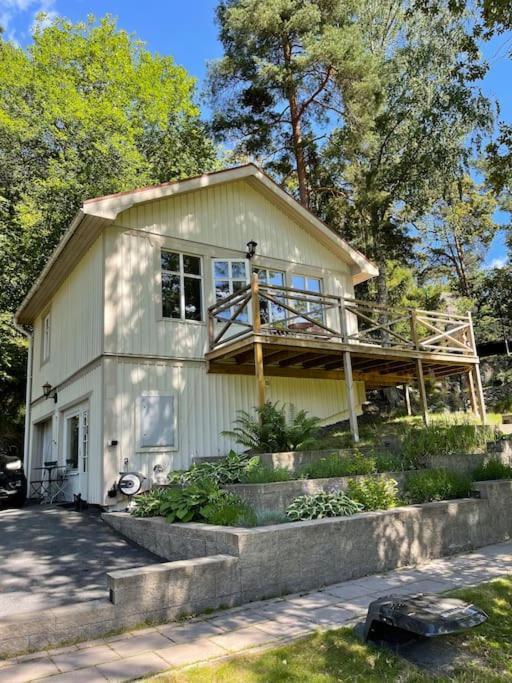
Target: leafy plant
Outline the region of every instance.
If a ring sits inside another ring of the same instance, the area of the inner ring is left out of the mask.
[[[415,467],[414,461],[402,455],[382,452],[374,456],[376,467],[376,471],[380,473],[383,472],[396,472],[411,469]]]
[[[319,418],[308,416],[307,411],[301,410],[288,422],[285,414],[286,406],[277,403],[266,402],[263,407],[254,408],[254,416],[244,410],[238,410],[233,430],[223,431],[223,435],[234,439],[237,443],[254,452],[283,452],[310,448],[315,444],[315,440],[319,430],[320,422]]]
[[[404,455],[412,460],[417,461],[426,456],[446,455],[462,453],[484,452],[487,442],[495,440],[496,436],[495,430],[489,426],[484,427],[463,420],[456,423],[446,420],[435,422],[426,427],[412,428],[405,431],[402,447]]]
[[[224,495],[220,496],[202,508],[200,512],[205,521],[210,524],[229,526],[254,526],[258,523],[256,515],[250,506],[243,502],[240,497],[232,493],[224,492]]]
[[[353,500],[361,504],[367,511],[378,510],[383,510],[398,506],[398,486],[396,480],[388,477],[368,477],[366,478],[354,479],[349,481],[347,492],[348,496]]]
[[[200,482],[202,483],[191,484],[185,487],[173,487],[167,489],[167,494],[162,502],[160,509],[160,514],[164,516],[168,522],[188,522],[202,518],[202,509],[211,504],[215,503],[224,493],[214,483],[208,482]]]
[[[375,458],[366,456],[356,449],[351,455],[345,456],[341,456],[337,453],[315,460],[301,468],[300,473],[301,477],[310,479],[319,478],[327,478],[348,476],[360,474],[370,474],[376,472],[376,462]]]
[[[334,492],[321,492],[311,495],[300,496],[293,500],[287,509],[287,517],[293,521],[319,519],[327,517],[346,516],[359,512],[363,509],[361,504],[351,499],[342,491]]]
[[[220,486],[239,482],[244,475],[249,472],[259,464],[259,458],[250,456],[246,454],[238,454],[232,449],[225,458],[222,458],[215,462],[203,462],[193,464],[188,470],[173,472],[169,475],[169,483],[184,486],[191,484],[198,484],[204,481],[213,482]]]
[[[165,499],[167,489],[163,488],[154,488],[144,494],[137,496],[133,499],[133,505],[129,512],[134,516],[141,518],[159,516],[162,503]]]
[[[257,522],[257,526],[265,526],[284,523],[290,521],[285,513],[273,510],[264,510],[256,513]]]
[[[482,464],[473,471],[473,479],[476,481],[480,481],[504,479],[512,479],[512,467],[501,462],[499,459],[494,458]]]
[[[470,477],[462,474],[447,470],[439,469],[431,469],[427,470],[422,470],[408,474],[404,483],[404,497],[408,503],[421,503],[468,497],[471,492],[472,482]]]
[[[293,473],[284,468],[274,468],[268,467],[260,463],[255,467],[248,470],[241,476],[241,482],[251,484],[267,483],[288,481],[294,478]]]

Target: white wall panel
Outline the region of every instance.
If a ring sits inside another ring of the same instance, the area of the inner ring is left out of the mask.
[[[179,364],[143,361],[137,362],[114,358],[105,360],[106,380],[111,388],[106,387],[105,421],[105,441],[119,440],[119,444],[106,459],[105,488],[125,468],[142,472],[147,476],[153,476],[153,466],[160,463],[167,469],[184,469],[189,466],[193,457],[223,455],[232,447],[242,450],[229,439],[221,435],[222,431],[231,428],[238,409],[251,410],[256,402],[256,385],[253,376],[207,375],[205,364],[192,362]],[[292,403],[297,410],[302,408],[330,423],[348,417],[345,386],[343,381],[282,378],[267,378],[267,400]],[[137,451],[136,427],[137,423],[137,402],[142,395],[151,392],[176,395],[176,407],[178,415],[178,444],[176,450],[162,448],[146,452]],[[364,399],[364,393],[359,382],[358,386],[359,402]],[[110,390],[114,397],[112,401],[108,399]]]

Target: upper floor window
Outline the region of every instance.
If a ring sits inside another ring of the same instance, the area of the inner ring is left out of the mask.
[[[200,257],[165,250],[161,251],[162,309],[162,314],[164,318],[198,321],[202,321],[202,266]]]
[[[50,311],[43,316],[42,323],[42,361],[44,362],[48,360],[50,356],[51,327],[51,318]]]
[[[222,301],[230,295],[235,293],[246,287],[249,282],[249,272],[247,260],[243,259],[214,259],[213,264],[213,272],[216,302]],[[237,317],[237,319],[245,323],[248,319],[247,307]],[[230,308],[220,314],[221,317],[230,318],[233,313],[237,310],[235,305],[232,312]]]

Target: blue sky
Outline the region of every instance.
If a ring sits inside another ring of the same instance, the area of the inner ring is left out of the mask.
[[[37,13],[42,10],[50,16],[63,15],[75,21],[83,19],[90,13],[99,16],[109,13],[117,17],[122,28],[134,33],[147,43],[148,49],[173,56],[176,62],[186,67],[189,72],[198,78],[199,84],[203,81],[208,60],[220,56],[222,51],[217,39],[217,31],[214,21],[214,10],[217,0],[118,0],[0,0],[0,25],[4,26],[7,36],[24,46],[30,41],[30,28]],[[499,102],[501,119],[512,122],[512,60],[506,56],[512,49],[512,34],[508,33],[496,38],[483,47],[484,54],[490,63],[490,69],[482,84],[485,93]],[[488,252],[487,264],[497,264],[505,258],[504,236],[499,234]],[[507,222],[507,215],[497,215],[499,222]]]

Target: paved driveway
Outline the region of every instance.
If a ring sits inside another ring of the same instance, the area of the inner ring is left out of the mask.
[[[43,609],[60,605],[107,596],[106,571],[122,569],[161,562],[160,558],[125,540],[103,523],[98,513],[88,511],[80,513],[51,506],[30,506],[20,510],[0,510],[0,619],[3,615]]]

